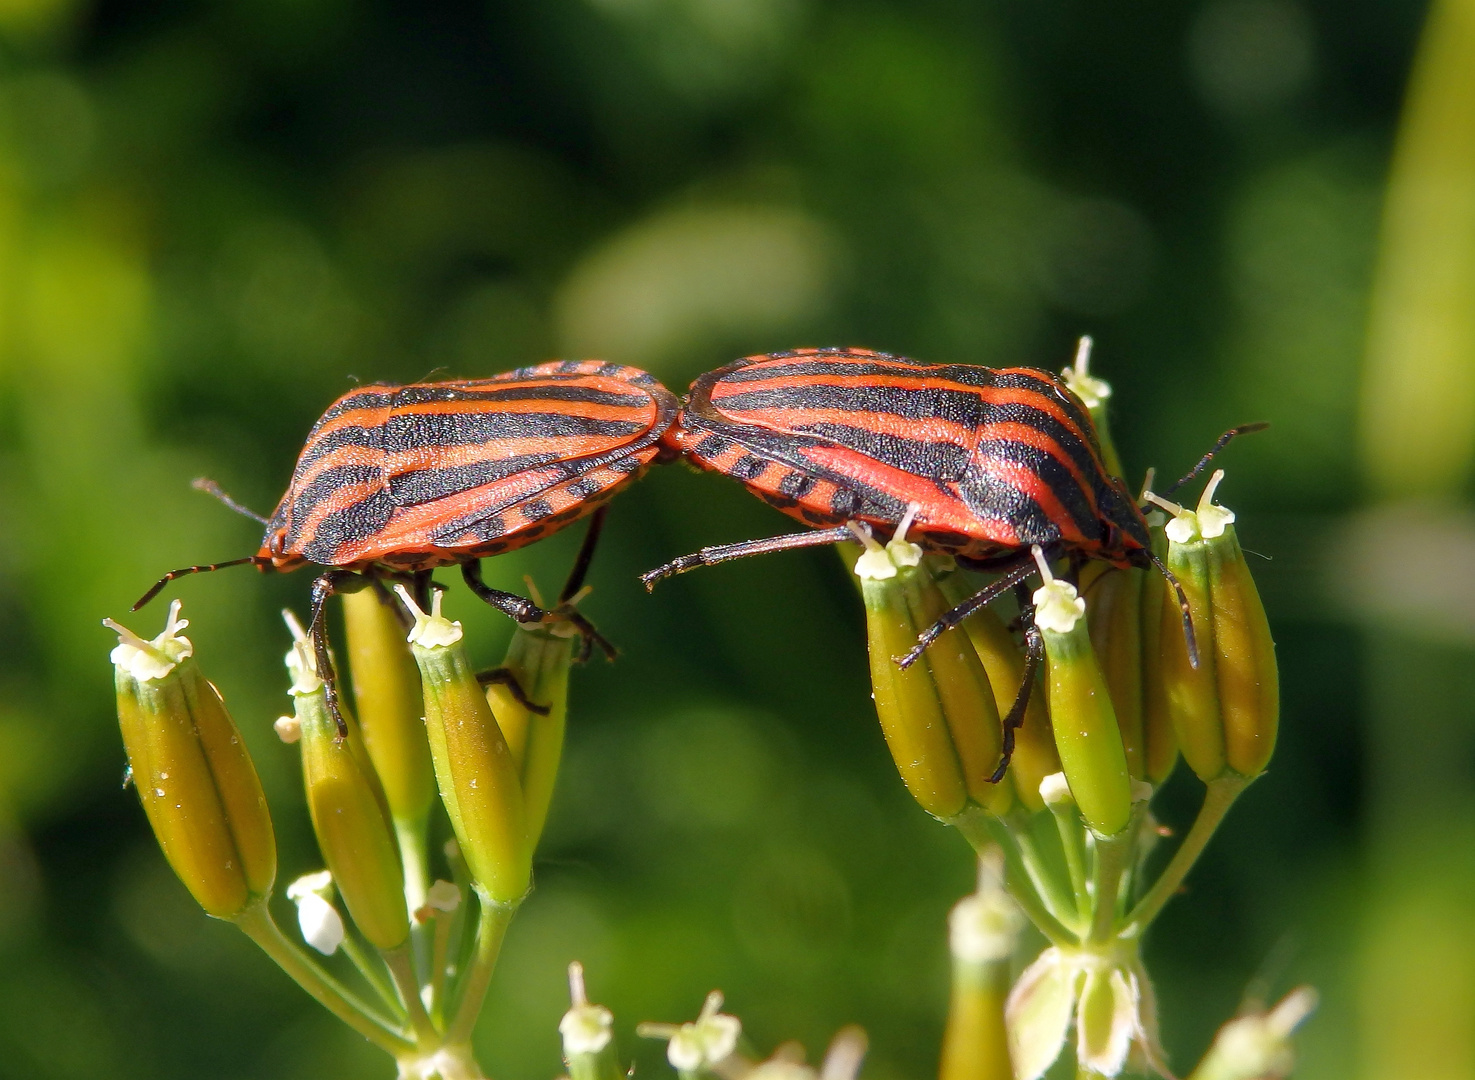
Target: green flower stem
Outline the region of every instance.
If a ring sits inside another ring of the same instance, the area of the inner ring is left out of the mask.
[[[1134,814],[1129,824],[1118,833],[1110,837],[1095,836],[1095,855],[1093,869],[1092,919],[1085,941],[1095,943],[1107,943],[1114,937],[1118,894],[1124,872],[1135,846],[1137,829],[1141,816],[1139,812]]]
[[[1071,947],[1078,944],[1078,936],[1051,913],[1042,901],[1024,864],[1013,829],[998,827],[998,821],[979,808],[969,806],[963,812],[948,820],[968,841],[978,856],[996,844],[1004,850],[1009,867],[1008,882],[1010,894],[1033,924],[1054,946]]]
[[[433,937],[431,961],[431,1005],[436,1012],[443,1020],[449,947],[454,921],[453,914],[438,911],[433,921]]]
[[[479,911],[474,954],[464,979],[454,1017],[446,1034],[446,1043],[450,1046],[468,1045],[485,997],[506,931],[517,905],[498,902],[478,889]]]
[[[1190,830],[1162,873],[1131,911],[1126,920],[1122,936],[1132,937],[1140,935],[1179,888],[1231,806],[1250,781],[1236,775],[1225,775],[1209,782],[1202,805]]]
[[[394,818],[394,826],[403,865],[407,906],[412,919],[415,912],[425,905],[429,881],[429,866],[427,848],[427,816],[423,816],[418,820]]]
[[[1028,828],[1027,820],[1019,819],[1012,825],[1006,824],[1018,848],[1021,863],[1032,885],[1051,914],[1061,923],[1070,929],[1074,937],[1079,937],[1085,921],[1074,911],[1078,905],[1078,900],[1067,896],[1065,890],[1043,858]]]
[[[423,1046],[430,1046],[439,1043],[439,1034],[425,1008],[415,974],[411,946],[408,942],[394,949],[383,950],[381,954],[393,978],[419,1044]]]
[[[405,1011],[393,987],[385,977],[382,963],[372,960],[352,934],[346,934],[341,946],[344,952],[364,979],[375,991],[381,1000],[398,1021],[405,1018]]]
[[[282,932],[272,917],[263,898],[245,909],[231,921],[246,934],[290,977],[323,1006],[369,1041],[397,1058],[414,1050],[413,1044],[403,1037],[395,1026],[370,1009],[308,958]]]
[[[1072,803],[1052,802],[1047,804],[1055,820],[1076,903],[1078,917],[1084,921],[1090,909],[1090,899],[1087,891],[1084,854],[1084,836],[1079,812]]]

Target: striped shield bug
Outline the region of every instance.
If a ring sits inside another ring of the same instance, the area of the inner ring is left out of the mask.
[[[899,533],[931,553],[952,555],[964,568],[996,573],[997,579],[935,621],[898,664],[910,666],[939,635],[1011,589],[1020,599],[1027,656],[1022,686],[1005,721],[1005,766],[1044,650],[1023,582],[1038,570],[1031,551],[1037,545],[1049,559],[1100,560],[1122,567],[1155,566],[1178,591],[1190,653],[1196,659],[1193,629],[1181,588],[1151,548],[1148,524],[1123,482],[1108,473],[1088,410],[1058,377],[1041,370],[956,364],[936,365],[867,350],[828,347],[748,357],[697,378],[666,441],[699,467],[733,476],[757,496],[815,531],[711,547],[669,562],[641,576],[647,588],[676,573],[749,555],[853,540],[857,527],[887,539]],[[1211,452],[1184,481],[1198,474],[1213,456]],[[1246,427],[1226,434],[1216,450]]]
[[[566,619],[584,636],[586,655],[591,641],[612,655],[612,648],[569,604],[549,613],[522,596],[489,587],[481,578],[480,560],[539,540],[592,511],[656,460],[673,454],[663,441],[677,414],[676,398],[649,374],[634,368],[595,361],[556,361],[479,380],[361,386],[337,399],[312,427],[283,497],[269,520],[224,500],[266,526],[258,554],[222,563],[185,567],[165,575],[133,606],[136,611],[176,577],[249,563],[264,572],[288,572],[312,563],[327,569],[313,581],[311,633],[320,671],[332,674],[322,622],[327,596],[386,580],[405,581],[425,595],[433,569],[456,564],[475,595],[521,623]],[[590,555],[587,543],[574,573],[579,579]],[[336,686],[328,681],[329,703],[338,716]],[[199,485],[224,498],[212,483]]]

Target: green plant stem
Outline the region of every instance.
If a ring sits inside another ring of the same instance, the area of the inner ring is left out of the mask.
[[[517,905],[497,902],[478,890],[479,910],[475,948],[469,968],[465,975],[455,1013],[446,1035],[446,1043],[452,1047],[468,1044],[487,992],[508,924],[516,910]]]
[[[323,1006],[369,1041],[397,1058],[413,1050],[413,1044],[406,1040],[391,1023],[370,1009],[302,953],[300,949],[284,935],[272,917],[264,897],[246,909],[232,921],[258,945],[290,977]]]
[[[449,947],[454,916],[450,913],[437,911],[433,920],[433,934],[431,964],[431,1003],[436,1012],[444,1018],[446,977],[449,961]]]
[[[1083,827],[1078,811],[1071,803],[1050,803],[1048,807],[1056,823],[1072,888],[1076,899],[1077,916],[1084,921],[1090,908],[1090,900],[1087,889],[1084,860]]]
[[[1140,813],[1134,813],[1130,823],[1118,833],[1110,837],[1094,836],[1095,855],[1093,869],[1092,920],[1085,940],[1094,943],[1108,942],[1114,937],[1118,891],[1136,839],[1137,828],[1141,819]]]
[[[383,1003],[394,1014],[396,1019],[404,1019],[405,1012],[394,989],[384,975],[383,966],[370,960],[368,955],[351,934],[347,934],[341,946],[344,952],[369,985],[373,988]]]
[[[1233,803],[1251,781],[1232,775],[1218,778],[1208,783],[1203,803],[1187,835],[1159,877],[1133,908],[1125,921],[1124,936],[1139,936],[1179,888]]]
[[[1014,826],[1005,824],[1018,847],[1021,862],[1032,884],[1046,907],[1056,919],[1078,937],[1083,925],[1078,913],[1071,910],[1076,907],[1044,861],[1025,822],[1021,822]]]
[[[968,841],[977,856],[996,844],[1003,848],[1010,871],[1008,878],[1009,892],[1028,918],[1053,945],[1069,947],[1078,943],[1078,937],[1048,910],[1036,891],[1021,857],[1013,830],[1003,827],[983,811],[971,808],[948,820]],[[995,829],[1004,838],[1002,843],[996,838]]]
[[[427,1012],[420,994],[419,984],[415,976],[411,945],[407,942],[398,948],[381,952],[398,990],[417,1040],[422,1047],[436,1045],[439,1041],[439,1033]]]
[[[407,906],[411,915],[425,905],[429,880],[426,819],[424,815],[417,821],[395,818],[394,825],[404,870],[405,892]]]

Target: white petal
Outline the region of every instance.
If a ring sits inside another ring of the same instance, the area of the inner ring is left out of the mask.
[[[344,925],[336,909],[316,893],[309,893],[298,900],[298,918],[302,936],[307,943],[324,955],[332,955],[343,942],[345,934]]]
[[[1064,1047],[1074,1007],[1079,970],[1067,962],[1057,948],[1046,949],[1020,976],[1009,996],[1005,1010],[1016,1080],[1038,1080],[1058,1058]]]
[[[559,1028],[562,1037],[564,1054],[567,1059],[577,1055],[597,1054],[611,1042],[613,1018],[612,1014],[607,1008],[597,1005],[579,1005],[568,1010],[560,1021]]]
[[[1087,972],[1081,993],[1077,1019],[1077,1060],[1084,1067],[1102,1076],[1115,1077],[1122,1072],[1134,1037],[1138,1030],[1136,996],[1119,969],[1096,968]]]

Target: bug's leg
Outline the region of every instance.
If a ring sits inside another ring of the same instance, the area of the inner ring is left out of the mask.
[[[340,740],[348,735],[348,729],[340,708],[336,674],[329,651],[325,621],[325,608],[328,597],[338,592],[351,592],[366,587],[372,579],[352,571],[330,570],[314,579],[311,592],[311,617],[309,633],[319,678],[323,681],[328,710],[335,722]]]
[[[913,648],[903,656],[894,660],[903,670],[916,662],[924,652],[941,634],[963,622],[972,614],[1023,581],[1037,570],[1032,558],[1028,554],[996,580],[943,614],[919,636]]]
[[[254,555],[246,557],[214,564],[196,565],[169,571],[132,605],[130,611],[137,611],[155,597],[172,581],[180,577],[200,573],[211,572],[228,567],[250,563],[259,566],[270,566],[271,560]]]
[[[534,713],[545,716],[550,713],[550,706],[535,704],[527,695],[511,670],[503,666],[492,670],[476,673],[476,679],[480,685],[485,686],[494,684],[505,685],[514,699],[525,708]]]
[[[723,545],[705,547],[698,552],[677,558],[642,575],[640,579],[649,592],[657,582],[700,566],[712,565],[748,556],[854,540],[854,536],[845,525],[832,528]]]
[[[1154,568],[1162,574],[1174,591],[1181,613],[1184,636],[1190,665],[1194,670],[1199,667],[1199,656],[1195,632],[1189,603],[1180,582],[1160,557],[1149,551],[1149,559]]]
[[[609,510],[607,505],[600,505],[592,514],[574,564],[558,598],[560,604],[569,602],[582,588]]]
[[[536,622],[546,619],[549,613],[540,608],[530,600],[519,595],[490,587],[482,579],[480,559],[472,559],[461,564],[462,576],[467,585],[477,597],[507,615],[515,621],[523,623]]]
[[[987,782],[996,784],[1001,782],[1012,759],[1016,741],[1016,732],[1023,724],[1028,705],[1035,687],[1037,671],[1043,659],[1044,651],[1043,637],[1034,621],[1034,609],[1029,591],[1023,585],[1016,585],[1015,590],[1020,606],[1020,620],[1023,627],[1025,644],[1025,662],[1020,686],[1008,713],[1002,721],[1001,762]]]

